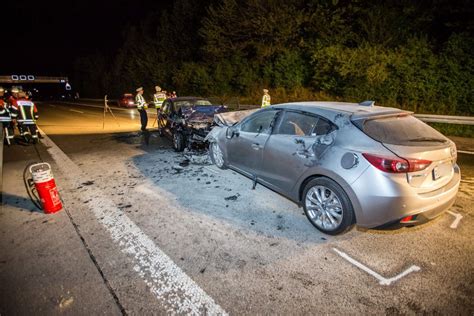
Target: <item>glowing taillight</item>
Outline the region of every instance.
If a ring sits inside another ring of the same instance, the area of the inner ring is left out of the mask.
[[[414,172],[423,170],[427,168],[432,162],[427,160],[413,159],[408,159],[397,157],[389,157],[376,155],[372,154],[364,153],[362,155],[375,167],[380,170],[385,172],[392,173],[399,173]]]

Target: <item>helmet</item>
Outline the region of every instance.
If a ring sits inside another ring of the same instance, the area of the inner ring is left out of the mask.
[[[3,87],[0,86],[0,92],[4,92],[5,91]]]
[[[162,91],[161,90],[161,87],[159,86],[155,86],[155,90],[158,92]]]
[[[11,90],[11,93],[19,93],[19,89],[17,87],[13,87]]]
[[[265,93],[268,93],[270,91],[267,89],[263,89],[264,94]]]
[[[136,89],[136,93],[137,92],[143,91],[143,87],[140,87]]]

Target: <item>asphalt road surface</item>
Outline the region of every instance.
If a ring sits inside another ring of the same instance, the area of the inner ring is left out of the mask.
[[[343,235],[334,237],[320,233],[308,222],[301,208],[260,185],[254,191],[250,180],[229,170],[220,170],[210,164],[204,152],[174,153],[169,141],[152,132],[149,137],[138,134],[139,120],[136,110],[113,109],[114,118],[100,107],[42,103],[39,107],[41,115],[39,125],[45,137],[38,146],[19,144],[4,149],[4,162],[2,208],[0,212],[0,315],[25,314],[283,314],[474,314],[474,208],[474,155],[460,153],[459,160],[463,177],[457,201],[444,215],[423,226],[393,230],[364,230],[356,228]],[[47,215],[36,209],[28,198],[23,185],[22,172],[28,163],[42,160],[51,163],[64,205],[64,211]],[[474,153],[474,140],[457,138],[458,149]]]

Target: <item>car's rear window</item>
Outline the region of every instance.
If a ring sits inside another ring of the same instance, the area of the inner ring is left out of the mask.
[[[445,143],[448,141],[444,136],[433,128],[416,118],[410,115],[406,115],[402,116],[397,116],[366,120],[362,125],[363,132],[377,141],[388,144],[411,146],[418,146],[426,144]]]

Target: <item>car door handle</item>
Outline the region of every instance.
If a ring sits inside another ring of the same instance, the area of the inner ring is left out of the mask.
[[[258,143],[254,143],[250,146],[255,150],[259,150],[261,148],[259,144]]]

